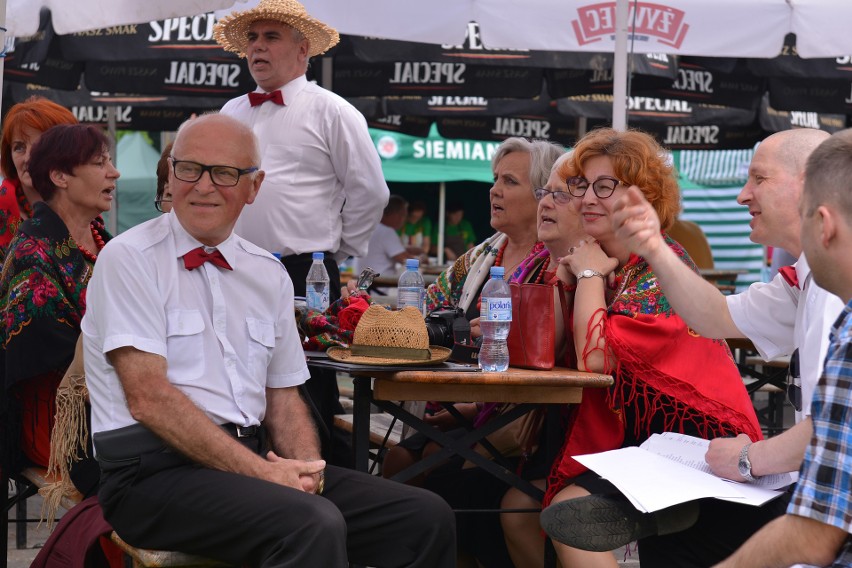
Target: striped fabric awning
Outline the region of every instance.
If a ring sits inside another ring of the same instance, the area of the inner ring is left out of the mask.
[[[677,169],[682,178],[686,178],[691,185],[714,187],[742,187],[747,178],[748,167],[755,150],[750,149],[746,150],[686,150],[675,152]]]
[[[751,218],[746,207],[737,203],[736,199],[746,181],[748,167],[754,150],[698,151],[683,151],[673,152],[674,165],[679,173],[683,202],[683,218],[697,223],[705,233],[711,247],[716,268],[748,271],[737,278],[737,290],[741,291],[750,284],[761,280],[765,265],[765,247],[754,243],[749,238],[751,231],[749,225]]]

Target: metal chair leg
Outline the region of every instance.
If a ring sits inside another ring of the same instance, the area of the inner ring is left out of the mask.
[[[27,498],[20,498],[16,504],[16,548],[20,550],[26,548],[27,544]],[[21,496],[29,487],[15,480],[16,493]]]

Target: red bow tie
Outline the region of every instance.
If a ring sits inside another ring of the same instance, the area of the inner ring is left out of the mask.
[[[252,107],[260,105],[267,101],[271,101],[276,104],[280,105],[284,105],[283,95],[280,90],[276,90],[269,93],[252,92],[248,93],[249,102]]]
[[[199,267],[206,262],[210,262],[219,267],[224,269],[233,270],[220,251],[216,250],[210,253],[206,252],[203,247],[198,247],[183,255],[184,265],[187,270],[192,270]]]
[[[799,288],[798,276],[794,266],[786,266],[779,268],[779,272],[788,285],[794,288]]]

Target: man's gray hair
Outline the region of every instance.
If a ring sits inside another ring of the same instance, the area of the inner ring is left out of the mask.
[[[260,167],[261,161],[261,157],[259,145],[257,138],[251,128],[231,116],[222,114],[217,111],[210,111],[184,121],[179,127],[177,131],[174,143],[176,145],[181,136],[181,134],[188,126],[213,119],[219,121],[231,123],[229,124],[241,137],[245,138],[248,145],[248,149],[251,162],[255,166]]]
[[[555,143],[542,140],[535,140],[531,141],[518,137],[511,137],[503,141],[498,147],[491,159],[492,171],[496,170],[497,164],[507,155],[514,152],[524,152],[530,154],[530,180],[533,188],[543,187],[547,182],[553,164],[565,151],[563,147]]]

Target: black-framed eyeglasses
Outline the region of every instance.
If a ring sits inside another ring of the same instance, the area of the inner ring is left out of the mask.
[[[165,197],[161,197],[159,198],[155,198],[154,203],[155,209],[159,212],[163,213],[166,211],[163,211],[162,207],[162,203],[171,203],[173,199]]]
[[[618,185],[624,183],[616,178],[605,176],[601,176],[591,183],[585,178],[578,176],[567,178],[566,182],[569,192],[572,196],[580,198],[584,196],[590,184],[594,193],[598,198],[603,199],[610,197],[614,192]]]
[[[786,388],[788,400],[797,412],[801,412],[802,408],[802,398],[801,375],[799,349],[795,349],[791,356],[788,371]]]
[[[533,194],[536,201],[540,201],[550,194],[555,204],[560,205],[565,205],[569,203],[571,198],[570,194],[567,192],[558,190],[556,191],[552,191],[545,188],[534,188]]]
[[[241,176],[258,171],[259,167],[252,167],[244,169],[240,169],[232,166],[218,165],[206,165],[191,161],[181,160],[177,160],[172,156],[171,158],[174,175],[178,180],[186,182],[196,182],[201,178],[205,171],[209,173],[212,181],[215,185],[226,187],[232,187],[237,185]]]

